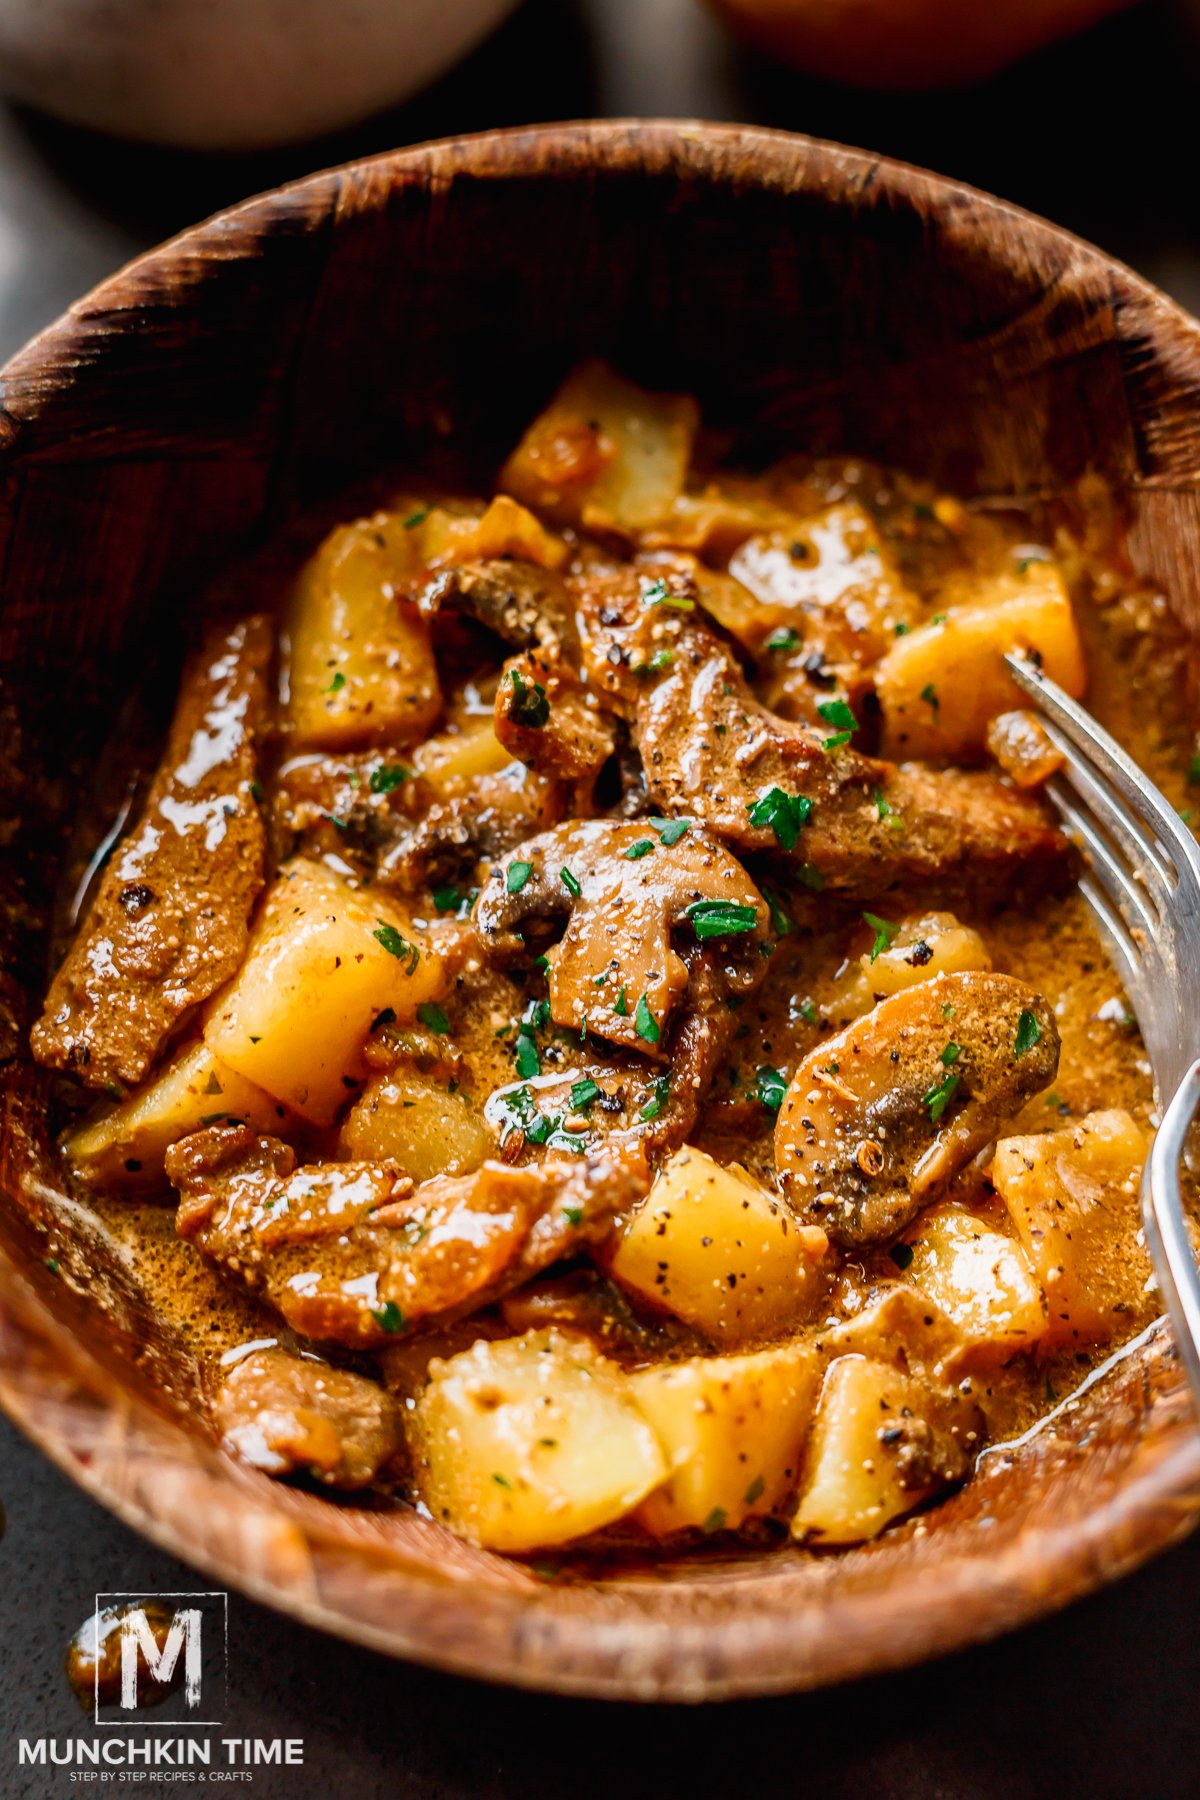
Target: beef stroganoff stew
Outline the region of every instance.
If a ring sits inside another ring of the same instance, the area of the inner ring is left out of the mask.
[[[792,459],[755,474],[725,471],[688,398],[646,393],[599,364],[573,373],[509,456],[489,500],[442,495],[413,480],[381,510],[333,529],[291,580],[284,610],[218,618],[187,663],[164,753],[132,821],[96,880],[32,1036],[37,1060],[69,1078],[63,1180],[123,1243],[202,1366],[213,1431],[229,1453],[265,1471],[382,1505],[414,1502],[479,1545],[505,1552],[792,1539],[815,1548],[857,1544],[964,1482],[983,1447],[1027,1428],[1160,1311],[1137,1214],[1152,1092],[1136,1027],[1074,885],[1072,856],[1039,793],[1057,755],[1006,676],[1003,653],[1017,649],[1090,705],[1184,810],[1191,755],[1188,653],[1161,600],[1133,577],[1103,492],[1086,486],[1054,515],[960,501],[863,463]]]

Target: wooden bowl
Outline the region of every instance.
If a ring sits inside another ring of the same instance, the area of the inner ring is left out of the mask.
[[[739,428],[742,449],[851,447],[976,493],[1050,493],[1097,466],[1128,501],[1134,559],[1200,630],[1200,327],[1131,273],[1063,232],[961,186],[850,150],[759,130],[618,122],[505,133],[423,147],[320,175],[200,225],[106,282],[7,366],[0,422],[0,656],[22,736],[0,729],[0,787],[11,810],[28,771],[59,768],[65,746],[100,744],[146,651],[214,569],[300,510],[396,457],[441,459],[453,440],[484,461],[507,444],[575,358],[598,351],[644,381],[698,392],[709,417]],[[1168,1334],[1157,1327],[1030,1442],[986,1459],[973,1483],[942,1506],[845,1555],[729,1554],[553,1581],[470,1547],[410,1511],[381,1515],[272,1485],[218,1454],[197,1422],[196,1372],[110,1245],[78,1241],[58,1199],[45,1122],[47,1087],[13,1034],[0,1138],[0,1403],[72,1478],[136,1528],[222,1582],[350,1639],[444,1668],[571,1694],[692,1700],[798,1689],[897,1666],[995,1634],[1095,1588],[1191,1529],[1200,1492],[1200,1445]],[[56,787],[12,840],[2,886],[7,998],[44,979],[44,901],[60,858],[71,793]]]

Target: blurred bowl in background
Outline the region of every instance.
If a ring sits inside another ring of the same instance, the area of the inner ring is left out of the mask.
[[[923,89],[959,84],[986,78],[1022,56],[1067,36],[1128,4],[1130,0],[710,0],[731,25],[760,48],[817,75],[854,86]]]
[[[0,85],[7,93],[71,123],[145,141],[207,150],[248,150],[301,141],[351,124],[413,95],[454,64],[512,10],[517,0],[4,0],[0,7]]]

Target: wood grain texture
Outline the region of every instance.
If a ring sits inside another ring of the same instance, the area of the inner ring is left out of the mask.
[[[0,384],[0,666],[21,727],[20,752],[0,761],[0,812],[22,811],[22,772],[94,752],[149,645],[171,634],[212,572],[385,463],[445,463],[460,450],[487,470],[573,360],[597,352],[656,385],[693,390],[746,456],[791,447],[858,450],[976,493],[1053,493],[1098,468],[1127,502],[1135,560],[1200,630],[1200,327],[1123,267],[1041,221],[949,182],[849,150],[754,129],[618,122],[510,132],[424,147],[324,174],[221,215],[132,265],[85,299],[5,368]],[[1200,1451],[1181,1375],[1164,1328],[1017,1453],[988,1456],[974,1483],[944,1506],[849,1554],[685,1556],[648,1570],[608,1564],[551,1584],[403,1510],[385,1515],[276,1487],[225,1460],[196,1426],[196,1370],[144,1302],[113,1246],[69,1230],[45,1134],[47,1083],[20,1051],[0,1069],[0,1404],[74,1478],[129,1522],[217,1579],[342,1635],[442,1667],[566,1693],[691,1700],[791,1690],[901,1665],[1010,1628],[1109,1580],[1192,1528],[1200,1495]],[[46,908],[69,795],[17,831],[0,870],[1,1003],[44,980]]]

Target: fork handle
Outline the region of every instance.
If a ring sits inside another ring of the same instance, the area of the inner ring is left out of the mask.
[[[1200,1412],[1200,1274],[1188,1235],[1179,1175],[1179,1168],[1190,1126],[1200,1106],[1200,1059],[1196,1060],[1184,1075],[1164,1113],[1144,1169],[1141,1190],[1142,1215],[1147,1238],[1195,1405]]]

